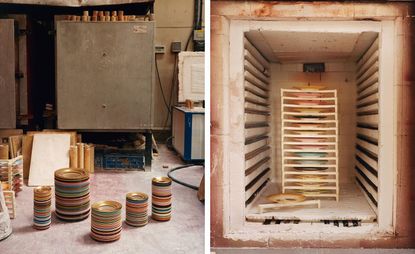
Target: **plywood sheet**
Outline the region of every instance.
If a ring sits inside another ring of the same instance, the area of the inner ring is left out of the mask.
[[[33,137],[33,143],[31,161],[30,163],[29,186],[50,185],[54,185],[54,171],[61,168],[65,168],[69,167],[70,134],[35,134]]]
[[[28,179],[29,175],[29,170],[31,161],[31,157],[33,140],[33,135],[40,133],[47,134],[69,134],[70,136],[70,143],[71,145],[75,145],[78,141],[78,137],[76,132],[74,131],[49,130],[45,130],[41,131],[30,131],[23,137],[22,146],[22,152],[24,160],[23,165],[23,173],[24,179]]]

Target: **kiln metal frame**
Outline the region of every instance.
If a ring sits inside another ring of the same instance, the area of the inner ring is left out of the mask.
[[[395,47],[395,24],[394,20],[374,21],[277,21],[253,21],[234,19],[230,18],[229,23],[228,31],[229,45],[229,63],[224,56],[223,76],[229,78],[224,80],[222,92],[230,97],[224,103],[225,112],[232,109],[232,113],[221,119],[229,119],[225,125],[230,126],[229,139],[224,139],[223,153],[229,153],[229,161],[224,163],[223,172],[223,237],[235,240],[248,240],[255,241],[256,237],[263,238],[270,234],[276,238],[289,239],[291,234],[292,240],[306,236],[312,240],[321,239],[321,230],[316,235],[316,228],[322,228],[318,223],[314,228],[301,225],[290,225],[290,234],[278,227],[266,226],[256,223],[245,222],[244,189],[244,171],[234,169],[241,169],[245,167],[244,152],[244,127],[243,50],[243,34],[248,31],[258,29],[270,31],[344,32],[356,32],[373,31],[379,33],[379,48],[380,52],[379,63],[379,98],[381,102],[379,106],[379,184],[378,224],[368,224],[354,230],[352,234],[344,236],[343,233],[352,232],[350,229],[346,229],[329,233],[323,237],[331,240],[339,236],[336,232],[341,233],[343,238],[360,238],[391,235],[394,231],[395,212],[396,176],[397,171],[396,160],[397,141],[396,137],[397,119],[396,86],[397,82],[395,74],[396,61],[396,57],[390,49]]]

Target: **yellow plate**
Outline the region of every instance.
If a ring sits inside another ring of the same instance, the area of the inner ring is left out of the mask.
[[[170,183],[171,181],[172,180],[168,177],[154,177],[152,180],[152,182],[159,183]]]
[[[275,203],[286,204],[297,203],[302,202],[307,198],[303,195],[299,194],[273,194],[266,197],[268,201]]]
[[[148,199],[148,195],[144,193],[138,192],[129,192],[131,193],[127,193],[126,197],[131,200],[146,200]]]
[[[294,88],[299,90],[306,91],[316,91],[321,90],[327,87],[320,85],[311,85],[309,86],[295,86]]]
[[[62,180],[85,180],[89,178],[88,174],[85,170],[77,168],[63,168],[65,169],[60,169],[55,171],[55,178],[61,179]]]
[[[121,209],[122,207],[121,203],[120,203],[116,201],[97,201],[99,202],[95,202],[92,206],[92,209],[96,211],[103,212],[113,212]]]
[[[323,180],[326,179],[327,175],[298,175],[294,177],[297,179],[313,181]]]
[[[41,186],[34,188],[34,193],[36,194],[47,195],[51,193],[51,187],[49,186]]]

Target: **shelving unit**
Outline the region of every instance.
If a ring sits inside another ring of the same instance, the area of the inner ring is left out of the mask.
[[[335,198],[337,202],[339,198],[338,146],[338,125],[337,90],[321,90],[309,88],[305,89],[281,89],[281,124],[282,128],[281,132],[282,166],[282,189],[283,193],[300,193],[308,197],[315,198]]]

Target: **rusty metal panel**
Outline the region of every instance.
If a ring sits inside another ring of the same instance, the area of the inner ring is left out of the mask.
[[[56,70],[58,129],[107,130],[127,130],[150,129],[152,126],[154,70],[154,22],[81,22],[57,21],[56,52]]]
[[[15,93],[16,89],[15,80],[15,52],[14,29],[14,20],[10,19],[0,19],[0,128],[16,128],[16,97]]]

